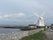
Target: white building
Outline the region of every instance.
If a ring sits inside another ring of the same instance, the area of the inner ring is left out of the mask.
[[[43,17],[39,17],[39,18],[36,25],[39,27],[44,27],[45,26]]]
[[[38,27],[34,24],[30,24],[29,27],[32,28],[36,28]]]

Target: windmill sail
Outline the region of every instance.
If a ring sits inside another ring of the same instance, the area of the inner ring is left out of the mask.
[[[33,14],[38,17],[40,16],[36,13]]]
[[[42,16],[44,16],[45,13],[43,13],[40,17],[38,14],[34,13],[39,19],[38,20],[36,24],[38,27],[44,27],[45,26],[43,17]]]

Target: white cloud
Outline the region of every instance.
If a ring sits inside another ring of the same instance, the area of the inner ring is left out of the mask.
[[[5,16],[10,17],[14,17],[21,18],[25,16],[25,14],[23,13],[14,13],[13,15],[13,13]]]
[[[14,18],[21,18],[25,17],[25,14],[23,13],[11,13],[13,14],[8,14],[0,15],[0,19],[6,19],[11,18],[9,19]]]
[[[1,17],[6,18],[10,17],[10,15],[6,14],[5,14]]]
[[[2,16],[0,16],[0,19],[2,19]]]
[[[16,16],[14,17],[24,17],[26,15],[23,13],[19,13],[14,15]]]

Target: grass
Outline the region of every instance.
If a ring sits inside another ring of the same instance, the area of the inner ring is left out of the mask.
[[[43,31],[41,31],[37,33],[29,36],[24,37],[21,39],[19,40],[44,40],[44,35]]]

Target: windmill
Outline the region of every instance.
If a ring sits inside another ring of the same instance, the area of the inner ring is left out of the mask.
[[[45,13],[44,13],[41,15],[40,16],[36,13],[33,14],[38,17],[38,19],[37,24],[36,22],[37,27],[45,27],[44,18],[43,17]]]

